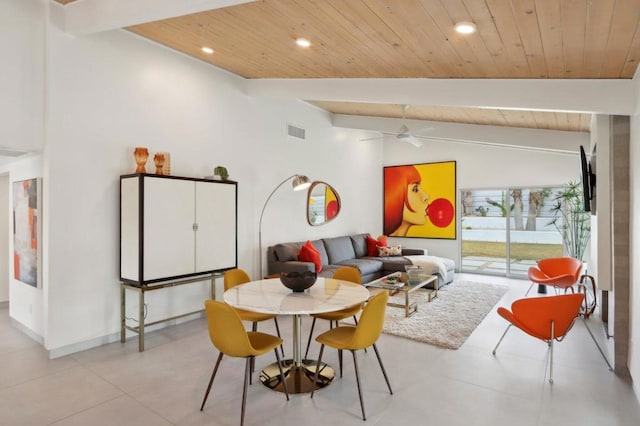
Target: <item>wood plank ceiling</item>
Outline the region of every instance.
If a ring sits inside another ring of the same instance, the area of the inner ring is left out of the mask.
[[[292,0],[264,0],[130,27],[132,32],[246,78],[467,78],[516,79],[632,79],[640,57],[640,0]],[[412,105],[407,111],[407,118],[441,121],[579,131],[589,131],[590,114],[458,108],[429,105]],[[334,113],[394,117],[401,117],[403,107],[396,105],[310,101]],[[473,21],[478,27],[477,33],[465,36],[454,32],[454,24],[460,21]],[[311,40],[312,46],[303,50],[294,43],[299,36]],[[200,50],[204,46],[211,47],[216,53],[206,54]]]

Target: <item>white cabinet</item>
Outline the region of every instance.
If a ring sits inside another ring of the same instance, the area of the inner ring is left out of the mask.
[[[220,181],[146,174],[122,175],[120,181],[121,204],[120,229],[121,242],[120,263],[120,279],[125,282],[142,285],[228,269],[237,267],[237,183],[232,181]]]

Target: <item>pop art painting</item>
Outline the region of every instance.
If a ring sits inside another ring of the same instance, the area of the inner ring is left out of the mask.
[[[384,231],[385,235],[397,237],[450,239],[456,239],[456,161],[384,167]]]

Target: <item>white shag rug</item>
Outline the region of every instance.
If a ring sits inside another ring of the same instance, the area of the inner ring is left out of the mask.
[[[418,289],[410,294],[410,301],[417,300],[419,310],[408,318],[404,317],[404,308],[387,307],[383,332],[450,349],[458,349],[507,291],[507,286],[495,284],[466,281],[454,281],[438,291],[438,297],[427,303],[426,293]],[[389,298],[395,302],[404,303],[404,293]]]

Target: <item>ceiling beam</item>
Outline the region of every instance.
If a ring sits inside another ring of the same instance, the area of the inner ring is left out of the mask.
[[[333,114],[332,119],[333,126],[354,129],[369,130],[378,132],[395,133],[404,123],[409,129],[409,133],[422,139],[481,144],[560,153],[565,154],[577,155],[580,145],[590,146],[590,134],[586,132],[576,132],[499,126],[438,122],[430,121]]]
[[[53,3],[62,9],[62,17],[57,17],[63,21],[61,26],[65,32],[76,35],[88,34],[122,28],[134,25],[221,8],[252,2],[256,0],[107,0],[84,0],[73,2],[63,6],[58,3]]]
[[[316,101],[336,101],[448,106],[457,107],[474,107],[498,109],[509,109],[630,115],[634,114],[636,105],[635,94],[635,84],[633,80],[613,79],[425,79],[418,78],[364,79],[358,78],[346,79],[248,79],[245,84],[249,96],[297,99]]]

